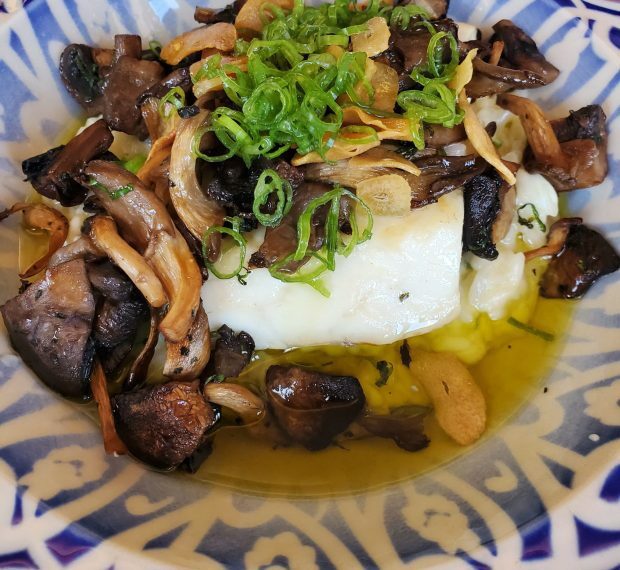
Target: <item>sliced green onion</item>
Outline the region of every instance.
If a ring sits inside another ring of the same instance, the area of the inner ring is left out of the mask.
[[[267,227],[274,227],[279,225],[285,215],[289,212],[292,205],[292,188],[289,182],[281,178],[275,170],[267,169],[261,173],[254,191],[253,213],[260,224]],[[260,210],[267,202],[269,198],[274,192],[277,198],[277,202],[275,210],[273,214],[265,214]]]
[[[326,261],[317,252],[312,252],[310,261],[294,272],[290,272],[286,270],[286,266],[294,260],[292,254],[281,261],[275,263],[269,269],[270,275],[278,280],[289,283],[304,283],[312,287],[325,297],[329,297],[330,293],[323,282],[319,277],[327,270]]]
[[[247,241],[240,231],[241,220],[237,217],[233,218],[225,218],[226,222],[230,223],[232,227],[220,226],[213,226],[206,230],[202,238],[202,252],[205,265],[218,279],[228,279],[239,276],[243,272],[247,245]],[[239,250],[239,263],[232,271],[225,273],[216,266],[217,262],[210,262],[208,249],[210,236],[217,233],[230,236],[238,246]],[[246,278],[247,273],[241,277]]]
[[[116,200],[126,195],[134,190],[133,184],[130,184],[118,187],[113,190],[98,182],[94,179],[90,178],[88,183],[89,185],[107,193],[112,200]]]
[[[176,110],[177,112],[182,108],[186,106],[186,96],[184,90],[180,87],[177,86],[169,90],[160,100],[158,106],[158,111],[161,117],[167,119],[171,117],[173,110],[168,105],[172,105]]]
[[[122,162],[122,166],[127,170],[135,174],[140,170],[146,161],[146,155],[139,154],[131,158],[126,161]]]
[[[531,230],[534,226],[534,221],[539,227],[540,231],[546,232],[547,228],[545,223],[542,220],[536,207],[533,203],[527,203],[519,207],[517,211],[519,224],[527,227]],[[531,207],[532,215],[527,218],[521,216],[521,211],[528,207]]]
[[[348,125],[350,126],[342,127],[338,133],[338,138],[352,141],[358,144],[366,144],[380,140],[377,133],[371,126],[364,126]],[[350,134],[361,135],[367,135],[362,137],[357,136],[353,137],[346,136]]]
[[[387,14],[389,23],[391,27],[398,28],[404,30],[408,29],[412,18],[422,18],[429,19],[430,17],[427,11],[419,6],[413,5],[407,5],[405,6],[396,6]]]
[[[507,323],[513,326],[528,333],[543,339],[548,342],[552,342],[555,338],[555,335],[546,331],[539,329],[528,324],[522,322],[512,317],[507,318]]]

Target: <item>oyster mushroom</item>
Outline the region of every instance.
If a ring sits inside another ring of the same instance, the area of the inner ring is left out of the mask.
[[[22,279],[27,279],[39,273],[47,267],[50,260],[56,251],[62,247],[67,237],[69,229],[69,224],[67,218],[58,211],[43,204],[27,204],[19,203],[0,213],[0,222],[12,214],[18,212],[23,212],[23,225],[29,229],[45,231],[49,234],[49,240],[48,251],[39,259],[23,272],[18,275]]]
[[[356,378],[349,376],[337,376],[321,373],[298,367],[271,366],[267,371],[266,380],[267,400],[271,411],[280,428],[295,442],[300,444],[310,450],[319,450],[328,446],[336,436],[345,430],[352,423],[365,406],[365,397],[359,382]]]
[[[524,164],[528,171],[538,172],[547,178],[558,192],[599,185],[608,173],[606,118],[601,106],[591,105],[570,113],[568,117],[550,122],[546,120],[540,107],[531,100],[511,94],[505,94],[498,97],[497,102],[500,106],[518,115],[528,138],[529,145],[524,156]]]

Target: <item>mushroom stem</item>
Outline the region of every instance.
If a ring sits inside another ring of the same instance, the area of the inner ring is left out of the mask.
[[[97,216],[91,220],[89,233],[93,243],[107,255],[132,281],[152,307],[161,307],[168,301],[162,285],[156,274],[141,255],[134,249],[118,234],[116,226],[112,218],[105,216]]]
[[[90,380],[92,393],[97,405],[103,438],[105,451],[109,454],[117,454],[121,455],[127,453],[127,448],[118,435],[115,427],[109,394],[107,388],[107,382],[103,368],[99,361],[95,360]]]
[[[240,385],[231,383],[216,383],[208,382],[203,389],[203,393],[206,399],[210,402],[232,410],[239,415],[245,425],[249,425],[254,424],[263,418],[265,411],[265,403],[261,398],[246,388]]]
[[[20,278],[27,279],[39,273],[46,268],[54,253],[62,247],[67,237],[69,229],[69,224],[67,218],[58,211],[43,204],[34,204],[16,203],[10,208],[0,213],[0,222],[16,212],[23,211],[23,224],[26,228],[34,230],[45,231],[49,234],[49,240],[48,251],[39,259],[23,272],[19,274]]]
[[[538,105],[529,99],[510,94],[502,94],[497,97],[497,105],[519,116],[527,136],[528,142],[537,161],[544,163],[552,163],[566,166],[566,157],[551,125],[546,119],[542,111]]]

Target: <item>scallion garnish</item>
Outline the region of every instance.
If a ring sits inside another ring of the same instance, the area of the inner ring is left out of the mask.
[[[112,200],[116,200],[126,195],[134,190],[133,184],[128,184],[117,188],[113,190],[110,189],[104,185],[91,178],[88,183],[91,187],[95,187],[100,190],[106,192]]]
[[[528,333],[538,337],[548,342],[552,342],[555,338],[554,334],[542,330],[522,322],[518,320],[513,317],[509,317],[507,321],[509,324]]]
[[[527,227],[531,230],[534,226],[534,221],[539,227],[540,231],[546,232],[546,224],[542,220],[536,207],[533,203],[526,203],[518,208],[517,212],[518,216],[518,220],[519,224]],[[521,211],[528,207],[532,208],[531,209],[532,215],[527,218],[521,216]]]
[[[267,227],[274,227],[280,224],[283,218],[288,212],[292,205],[292,188],[289,182],[281,178],[275,170],[267,169],[261,173],[254,191],[253,213],[260,224]],[[267,202],[270,196],[275,193],[277,200],[276,206],[273,214],[265,214],[260,210]]]
[[[241,279],[245,280],[247,273],[243,274],[247,243],[246,239],[240,232],[241,219],[237,217],[232,218],[224,218],[225,221],[229,223],[231,227],[221,226],[213,226],[206,230],[202,239],[202,252],[205,265],[218,279],[229,279],[241,275],[240,283],[244,284]],[[215,266],[221,259],[215,262],[209,261],[209,249],[210,237],[215,233],[230,236],[239,248],[239,263],[232,271],[226,272]]]
[[[161,117],[166,119],[170,118],[173,112],[169,105],[171,105],[177,112],[184,107],[185,107],[186,95],[184,91],[181,87],[177,86],[169,90],[160,100],[158,106],[158,111]]]
[[[353,251],[354,247],[370,239],[372,232],[373,220],[371,211],[363,201],[350,191],[338,186],[322,195],[310,201],[298,219],[297,228],[297,237],[298,245],[296,251],[270,267],[270,272],[273,277],[286,282],[306,283],[328,298],[329,292],[319,277],[327,271],[334,271],[336,266],[335,259],[336,254],[347,256]],[[365,229],[360,233],[355,210],[351,211],[349,220],[352,230],[351,235],[346,242],[339,234],[339,220],[341,201],[345,197],[360,205],[365,212],[367,217]],[[312,220],[315,212],[324,205],[328,207],[325,224],[325,236],[324,245],[319,252],[309,250],[309,243],[312,227]],[[304,264],[294,270],[289,269],[295,262]]]

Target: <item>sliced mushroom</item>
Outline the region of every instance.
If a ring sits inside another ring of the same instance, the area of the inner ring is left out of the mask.
[[[149,334],[146,343],[138,356],[132,364],[128,374],[123,383],[123,391],[129,391],[142,386],[146,382],[149,367],[154,355],[159,337],[159,325],[160,319],[158,311],[151,309],[149,329]]]
[[[474,70],[474,74],[472,80],[468,83],[467,88],[469,96],[475,99],[482,97],[503,93],[515,89],[528,89],[540,87],[546,84],[544,79],[532,71],[497,66],[484,61],[480,57],[476,57],[473,62]]]
[[[175,38],[163,47],[161,54],[161,58],[168,63],[172,65],[178,65],[185,57],[208,48],[214,48],[223,52],[233,51],[237,37],[236,27],[229,23],[220,22],[212,25],[202,27],[186,32]]]
[[[193,323],[185,338],[178,342],[168,342],[166,346],[166,359],[163,372],[165,376],[178,380],[194,379],[200,375],[209,361],[211,350],[210,334],[208,317],[201,302]]]
[[[94,160],[88,166],[85,173],[98,183],[93,188],[101,203],[115,220],[124,238],[131,242],[144,257],[151,266],[164,287],[169,303],[167,314],[160,324],[160,330],[169,342],[179,342],[184,339],[193,323],[199,307],[202,277],[199,269],[186,242],[177,230],[164,205],[155,195],[144,187],[139,179],[118,165]],[[132,190],[113,200],[113,191],[123,187]]]
[[[100,249],[96,247],[88,237],[82,235],[78,239],[71,243],[64,246],[55,252],[50,258],[48,264],[48,270],[67,262],[77,259],[82,259],[88,262],[100,259],[105,258],[105,254]]]
[[[50,259],[55,252],[62,247],[67,237],[69,229],[69,224],[67,218],[58,211],[43,204],[27,204],[19,203],[0,213],[0,222],[12,214],[18,212],[23,212],[23,225],[30,230],[38,230],[47,232],[49,236],[48,252],[39,259],[23,272],[18,275],[22,279],[27,279],[43,271],[48,265]]]
[[[394,440],[397,446],[408,451],[416,451],[426,448],[430,442],[424,431],[424,420],[429,412],[429,408],[418,406],[407,406],[399,408],[394,408],[388,415],[381,415],[365,412],[356,422],[371,435]]]
[[[237,14],[243,3],[238,1],[236,1],[219,10],[214,10],[209,8],[196,6],[194,14],[194,20],[199,23],[204,24],[212,24],[220,22],[234,23]]]
[[[319,450],[327,447],[336,436],[345,430],[355,419],[365,406],[365,397],[359,382],[356,378],[348,376],[334,376],[297,367],[272,366],[267,370],[266,381],[267,399],[271,410],[278,424],[291,439],[310,450]]]
[[[92,265],[88,268],[89,279],[98,295],[98,306],[92,330],[92,336],[97,354],[102,364],[105,374],[109,376],[115,375],[131,351],[137,336],[138,330],[148,313],[148,306],[144,299],[125,274],[107,261],[102,264]]]
[[[569,226],[564,246],[560,251],[551,261],[541,281],[540,292],[543,297],[571,299],[583,296],[600,277],[614,272],[620,269],[620,257],[609,242],[600,234],[584,225],[573,222]],[[560,226],[560,232],[565,232],[564,228]]]
[[[291,10],[293,7],[293,0],[246,0],[238,12],[235,22],[235,26],[238,30],[258,33],[263,29],[265,15],[263,15],[262,6],[267,3],[272,4],[283,10]]]
[[[509,94],[498,96],[497,104],[519,116],[527,136],[529,145],[524,157],[524,163],[528,171],[540,172],[559,192],[599,185],[608,173],[607,150],[606,116],[599,105],[590,105],[572,113],[564,119],[548,122],[538,104],[528,99]]]
[[[574,225],[578,225],[582,223],[582,218],[562,218],[554,223],[550,228],[547,237],[547,243],[541,247],[528,251],[524,253],[527,262],[535,258],[556,255],[561,252],[565,245],[570,229]]]
[[[258,422],[263,418],[266,412],[265,402],[258,396],[246,388],[238,384],[228,383],[207,382],[204,386],[203,391],[204,396],[209,402],[232,410],[237,414],[244,424],[249,426]]]
[[[204,234],[210,227],[223,225],[225,211],[221,205],[204,194],[196,176],[196,158],[192,150],[195,138],[208,119],[208,112],[203,111],[195,117],[182,121],[173,144],[169,170],[170,174],[170,196],[175,210],[184,224],[196,239],[202,240]]]
[[[103,438],[105,453],[112,454],[122,455],[127,453],[127,448],[118,435],[116,431],[107,385],[106,377],[103,368],[98,360],[96,360],[91,374],[90,384],[94,399],[97,404],[98,414]]]
[[[217,338],[210,362],[206,372],[209,374],[228,378],[238,376],[249,363],[252,357],[255,347],[254,341],[250,335],[243,331],[236,334],[232,329],[223,324],[217,331]]]
[[[0,309],[12,344],[24,361],[46,385],[63,396],[75,398],[86,398],[89,393],[89,382],[95,348],[90,337],[95,311],[95,302],[83,260],[73,260],[48,270],[43,279],[31,285],[22,293],[6,302]]]
[[[112,398],[112,404],[117,432],[132,455],[148,464],[161,469],[174,469],[207,443],[209,431],[217,422],[218,416],[211,405],[206,402],[200,390],[199,382],[179,382],[173,381],[164,384],[149,386],[130,392],[118,394]]]
[[[168,301],[160,280],[144,258],[134,249],[118,234],[116,226],[112,218],[105,216],[96,216],[89,222],[89,236],[94,244],[122,269],[144,296],[152,307],[161,307]]]
[[[503,44],[502,57],[514,68],[531,71],[543,79],[545,85],[554,81],[559,74],[559,70],[549,62],[545,58],[540,52],[535,42],[524,31],[509,20],[503,19],[492,26],[495,33],[491,40],[492,41],[500,40]]]
[[[67,145],[52,149],[43,154],[22,161],[22,170],[27,179],[33,186],[37,192],[51,199],[59,201],[63,206],[72,206],[82,203],[88,191],[76,180],[81,175],[84,168],[89,161],[100,156],[108,150],[113,141],[113,136],[105,121],[99,120],[74,137]]]
[[[251,268],[258,267],[269,267],[295,251],[297,247],[297,221],[307,206],[312,200],[321,196],[330,189],[326,184],[316,183],[304,183],[295,190],[291,209],[278,226],[266,230],[264,240],[258,250],[252,254],[249,264]],[[324,237],[322,230],[325,220],[326,208],[318,208],[311,219],[311,231],[308,248],[311,251],[316,251],[323,245]],[[292,262],[288,268],[292,271],[304,263],[300,262]]]

